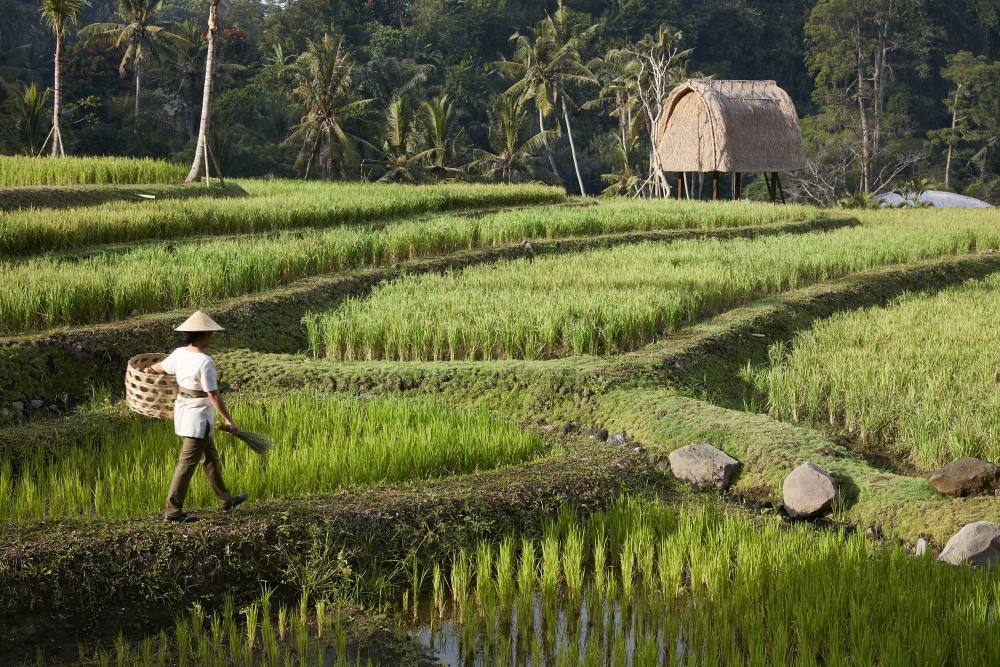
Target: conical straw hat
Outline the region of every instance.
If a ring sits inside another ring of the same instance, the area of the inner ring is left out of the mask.
[[[193,314],[184,322],[174,329],[175,331],[182,332],[201,332],[222,331],[225,329],[201,310],[198,310]]]

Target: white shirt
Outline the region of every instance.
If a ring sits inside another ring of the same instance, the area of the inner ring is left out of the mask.
[[[179,347],[160,363],[165,373],[176,376],[179,387],[190,390],[210,392],[218,390],[216,365],[210,356],[184,347]],[[179,395],[175,401],[174,412],[175,433],[179,436],[199,438],[208,437],[213,433],[215,424],[215,411],[207,398],[189,398]]]

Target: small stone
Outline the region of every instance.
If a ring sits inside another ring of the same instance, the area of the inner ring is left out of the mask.
[[[52,412],[57,414],[60,413],[60,408],[55,404],[51,404],[48,406],[48,410]]]
[[[923,538],[919,538],[916,543],[915,548],[915,555],[919,557],[923,557],[927,552],[928,544],[927,540]]]
[[[688,445],[673,451],[669,456],[670,468],[678,479],[698,489],[715,488],[722,491],[730,486],[741,466],[740,462],[710,444],[703,443]]]
[[[609,431],[605,428],[598,428],[594,433],[593,437],[598,440],[602,442],[608,441],[609,435]]]
[[[34,409],[39,409],[43,407],[44,403],[45,402],[40,399],[33,399],[30,403],[31,408]]]
[[[966,525],[950,538],[938,559],[956,565],[967,563],[979,567],[994,567],[1000,563],[1000,525],[985,521],[979,521]]]
[[[986,492],[992,492],[1000,486],[1000,467],[993,464],[974,457],[965,457],[948,464],[929,475],[929,481],[932,487],[940,493],[953,497],[964,497]]]
[[[611,444],[619,446],[623,446],[625,443],[625,437],[624,433],[616,433],[609,436],[608,440],[609,444]]]
[[[881,524],[873,524],[866,529],[865,533],[867,538],[874,541],[880,541],[884,539],[884,530]]]
[[[561,435],[566,436],[572,433],[576,429],[575,425],[571,422],[565,422],[561,428]]]
[[[808,518],[817,516],[830,510],[838,496],[837,488],[831,476],[818,466],[812,463],[804,463],[791,472],[783,481],[783,502],[788,515],[793,518]]]
[[[22,401],[15,401],[11,403],[11,407],[17,412],[23,412],[25,406]]]

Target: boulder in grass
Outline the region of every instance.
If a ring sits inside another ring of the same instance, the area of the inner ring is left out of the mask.
[[[1000,565],[1000,525],[985,521],[978,521],[964,526],[960,531],[950,538],[938,559],[955,565],[968,564],[979,567],[995,567]]]
[[[715,488],[719,490],[724,490],[729,487],[741,466],[740,462],[712,445],[704,443],[687,445],[671,452],[669,456],[670,467],[675,477],[699,489]]]
[[[1000,486],[1000,467],[986,461],[973,457],[965,457],[948,464],[929,475],[929,481],[932,487],[940,493],[953,497],[964,497],[986,492],[992,492]]]
[[[783,481],[783,500],[786,511],[791,518],[809,518],[818,516],[829,511],[838,497],[838,491],[835,483],[831,476],[818,466],[812,463],[804,463],[791,472]]]

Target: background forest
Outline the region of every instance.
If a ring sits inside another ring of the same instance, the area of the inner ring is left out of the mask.
[[[561,182],[572,193],[651,195],[650,133],[664,92],[690,75],[775,80],[790,93],[801,115],[809,168],[792,179],[795,198],[821,204],[858,199],[909,183],[933,184],[1000,204],[1000,0],[567,0],[565,8],[555,0],[227,0],[222,2],[210,146],[224,173],[233,176],[297,176],[413,182],[456,179]],[[41,6],[69,9],[62,38],[61,141],[67,154],[152,156],[190,162],[196,144],[205,64],[206,3],[195,0],[0,0],[0,153],[23,154],[44,150],[52,118],[54,26]]]

